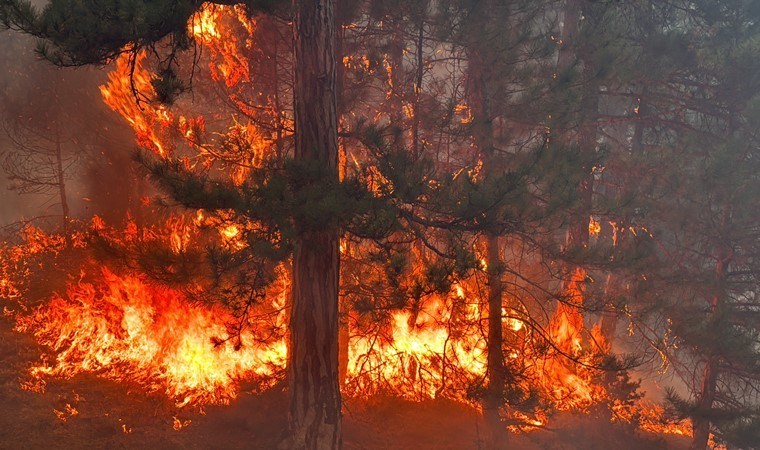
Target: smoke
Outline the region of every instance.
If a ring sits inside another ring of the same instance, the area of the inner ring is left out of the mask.
[[[0,32],[0,161],[16,155],[16,160],[25,161],[24,173],[31,175],[45,173],[43,157],[30,162],[19,154],[24,152],[13,140],[25,142],[31,136],[41,136],[34,143],[52,150],[59,139],[64,157],[65,189],[71,217],[86,220],[95,213],[109,220],[118,221],[139,204],[134,165],[131,161],[131,153],[134,147],[132,134],[123,122],[102,103],[98,87],[105,81],[108,68],[59,68],[42,59],[35,53],[36,39],[11,31]],[[63,215],[59,192],[23,193],[13,189],[18,183],[13,181],[7,167],[0,169],[0,226],[6,230],[16,230],[21,224],[31,221],[36,225],[46,227],[55,226]]]

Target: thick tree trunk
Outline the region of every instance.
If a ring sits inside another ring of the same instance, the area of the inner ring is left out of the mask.
[[[339,267],[339,231],[336,226],[328,226],[323,229],[301,229],[295,243],[293,262],[293,297],[290,326],[289,371],[290,405],[290,440],[287,446],[294,449],[337,449],[341,447],[341,402],[338,378],[338,289]],[[330,178],[338,181],[338,162],[334,38],[334,0],[295,0],[295,84],[294,97],[296,160],[319,168]]]

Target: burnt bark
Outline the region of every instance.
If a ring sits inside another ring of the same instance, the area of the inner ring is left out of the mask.
[[[339,230],[337,225],[326,225],[317,229],[303,227],[296,222],[299,233],[295,241],[293,261],[293,292],[290,329],[289,363],[290,413],[289,422],[291,434],[287,446],[294,449],[337,449],[341,447],[341,400],[338,379],[338,289],[339,267]],[[295,0],[295,88],[294,93],[295,137],[295,160],[320,169],[326,178],[338,181],[338,150],[337,137],[334,5],[334,0]]]

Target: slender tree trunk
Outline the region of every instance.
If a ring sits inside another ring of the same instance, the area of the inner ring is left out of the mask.
[[[337,449],[341,447],[341,400],[338,379],[338,290],[339,268],[339,229],[333,225],[320,229],[304,229],[296,222],[299,233],[296,239],[293,260],[293,296],[290,325],[289,372],[290,404],[290,449]],[[334,39],[334,0],[295,0],[295,87],[294,91],[295,135],[295,159],[320,169],[332,180],[338,181],[338,160]]]
[[[420,12],[418,28],[418,33],[416,45],[416,61],[417,63],[413,97],[414,101],[413,108],[412,137],[412,154],[415,159],[420,157],[421,152],[420,145],[420,95],[422,91],[422,86],[424,70],[423,62],[424,48],[424,14]]]
[[[576,130],[568,129],[564,130],[563,143],[572,149],[574,145],[581,156],[582,164],[577,168],[580,173],[580,182],[577,187],[578,193],[578,202],[572,222],[568,225],[566,246],[570,249],[588,246],[589,236],[588,230],[593,188],[593,176],[586,162],[587,156],[595,151],[598,99],[596,83],[592,79],[591,69],[587,62],[582,71],[583,87],[578,123],[569,122],[569,127]],[[563,71],[568,70],[579,61],[583,60],[582,50],[577,41],[579,33],[579,25],[583,12],[584,0],[566,0],[562,34],[564,43],[560,51],[558,59],[558,70]],[[576,132],[578,137],[572,137]]]
[[[712,409],[717,390],[717,380],[719,375],[718,358],[714,355],[709,355],[706,359],[700,388],[697,398],[697,416],[692,423],[694,432],[691,446],[691,450],[703,450],[707,448],[710,434],[710,420],[705,417]],[[715,254],[716,258],[715,274],[716,290],[710,299],[710,316],[718,314],[725,291],[724,286],[727,276],[728,266],[732,257],[731,248],[722,242],[717,245]],[[724,207],[721,218],[720,237],[724,234],[728,225],[729,215],[728,207]]]
[[[388,63],[390,67],[390,71],[388,81],[388,105],[389,119],[392,129],[395,128],[394,143],[399,147],[403,147],[406,143],[405,135],[406,131],[405,116],[403,109],[403,102],[404,98],[403,87],[403,51],[405,46],[404,35],[404,22],[403,17],[393,18],[391,40],[388,53]]]
[[[498,235],[491,232],[485,232],[485,239],[488,289],[488,317],[487,370],[489,383],[482,403],[484,415],[489,431],[491,447],[500,448],[505,444],[507,436],[500,417],[500,410],[504,402],[503,395],[505,379],[505,369],[503,357],[503,342],[502,301],[503,293],[502,270],[503,262],[500,256]],[[473,114],[473,135],[483,166],[484,179],[487,181],[498,174],[494,142],[493,113],[491,106],[491,94],[492,76],[487,58],[482,57],[487,50],[476,44],[468,53],[468,71],[470,95],[470,104]]]
[[[489,381],[487,392],[483,403],[484,415],[489,427],[492,441],[495,446],[503,445],[506,440],[505,427],[501,420],[500,409],[504,403],[505,369],[503,355],[503,332],[502,309],[503,288],[501,267],[502,263],[499,253],[499,238],[489,233],[486,237],[486,255],[488,267],[487,271],[488,289],[488,345],[487,366]]]
[[[701,414],[707,413],[711,409],[715,398],[717,377],[718,373],[717,366],[717,362],[715,358],[709,358],[705,363],[702,381],[699,394],[698,409]],[[694,433],[690,450],[704,450],[708,448],[708,444],[710,432],[710,420],[703,418],[695,418],[693,426]]]
[[[283,148],[284,128],[282,104],[280,98],[280,83],[281,85],[279,66],[279,53],[280,49],[279,43],[279,39],[275,38],[274,42],[274,46],[272,54],[273,58],[272,65],[272,74],[274,86],[273,93],[273,99],[276,117],[275,128],[275,154],[278,161],[282,159],[284,152]]]
[[[587,247],[589,242],[589,225],[592,209],[592,202],[594,186],[594,179],[590,161],[592,160],[596,150],[598,111],[599,98],[598,91],[598,81],[589,62],[584,60],[583,49],[576,48],[575,53],[584,63],[582,71],[582,78],[583,82],[579,121],[576,125],[577,129],[576,151],[580,154],[581,163],[578,168],[580,181],[577,187],[578,193],[578,202],[572,223],[568,227],[567,245],[569,249]],[[582,11],[574,11],[571,17],[582,13]]]
[[[648,91],[645,86],[638,102],[630,150],[635,157],[640,157],[643,150],[643,139],[645,128],[645,118],[647,114],[646,96]],[[601,332],[611,350],[615,338],[615,334],[618,324],[621,305],[608,301],[601,318]],[[608,196],[620,197],[626,174],[613,174],[611,178],[605,178],[605,190]],[[629,222],[629,218],[626,214],[621,221],[610,226],[610,234],[604,237],[613,240],[613,248],[620,244],[619,239],[623,239],[626,227]],[[616,294],[621,287],[618,274],[608,273],[605,285],[604,297],[607,299]],[[609,177],[609,171],[605,171],[603,176]],[[608,186],[622,186],[612,188]]]
[[[584,53],[587,49],[578,43],[580,23],[587,0],[566,0],[562,37],[564,43],[558,58],[558,71],[570,70],[577,62],[583,62],[580,113],[575,115],[578,119],[569,121],[559,133],[559,140],[570,150],[577,152],[581,162],[576,169],[578,173],[577,200],[571,211],[571,217],[567,227],[565,248],[569,253],[587,247],[589,242],[589,224],[591,216],[594,180],[590,162],[595,151],[598,113],[598,86],[588,61],[584,61]],[[586,273],[584,268],[571,263],[566,266],[567,274],[563,281],[561,291],[569,305],[560,302],[553,319],[552,334],[558,347],[571,354],[577,351],[583,326],[583,317],[579,308],[583,302],[583,289]]]
[[[65,173],[63,165],[62,144],[61,146],[60,136],[56,130],[56,139],[55,143],[56,147],[55,151],[57,172],[57,179],[62,215],[63,234],[67,242],[70,240],[69,231],[69,221],[70,213],[66,194]]]
[[[342,60],[345,55],[345,32],[343,25],[347,19],[345,11],[345,0],[336,0],[335,6],[336,10],[335,16],[336,26],[335,48],[336,62],[336,114],[339,126],[343,124],[343,118],[345,110],[345,67]],[[344,298],[340,296],[339,302],[338,360],[339,364],[339,386],[344,386],[348,372],[350,335],[349,321],[350,305]],[[338,140],[339,162],[339,176],[341,180],[346,176],[348,168],[346,138],[341,136]],[[347,255],[350,250],[350,242],[346,239],[343,250]]]

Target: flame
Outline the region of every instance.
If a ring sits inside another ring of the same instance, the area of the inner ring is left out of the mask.
[[[171,114],[163,107],[154,105],[149,101],[155,94],[151,81],[151,76],[144,66],[146,56],[144,52],[139,52],[133,61],[127,56],[122,56],[116,60],[116,68],[109,74],[107,83],[99,88],[105,103],[113,110],[126,119],[133,129],[136,135],[138,144],[142,147],[151,151],[163,158],[169,157],[170,145],[161,136],[161,126],[171,122]],[[142,101],[138,100],[137,95],[145,97]]]
[[[451,323],[455,303],[465,300],[465,290],[461,285],[455,285],[453,295],[428,302],[414,318],[408,310],[393,313],[387,328],[380,329],[376,335],[356,333],[349,341],[348,376],[344,390],[352,394],[364,396],[384,391],[388,391],[405,398],[414,399],[434,398],[449,387],[451,391],[461,390],[462,386],[451,386],[455,382],[472,383],[486,373],[486,342],[480,333],[459,332],[457,337],[452,337],[447,324]],[[480,318],[480,308],[472,303],[458,320],[463,324],[475,324]],[[448,379],[446,373],[447,369],[453,371]]]
[[[686,419],[674,419],[668,418],[664,408],[661,405],[646,401],[641,400],[631,404],[615,401],[612,408],[613,412],[612,420],[630,423],[636,423],[640,430],[653,433],[685,436],[689,437],[693,436],[693,428],[690,420]]]
[[[570,358],[582,358],[585,349],[582,342],[583,318],[580,308],[583,304],[583,285],[587,277],[585,271],[580,268],[576,268],[564,287],[563,300],[558,305],[549,327],[550,338],[556,350],[557,354],[546,359],[541,371],[541,376],[545,389],[552,391],[556,400],[558,409],[584,408],[605,397],[604,389],[600,386],[593,385],[588,377],[580,376],[577,368]],[[600,343],[603,338],[599,337]]]
[[[31,369],[34,375],[51,375],[69,377],[82,372],[99,372],[112,379],[138,382],[151,391],[160,391],[177,400],[179,405],[207,403],[225,403],[236,396],[236,385],[240,380],[253,378],[271,379],[286,361],[286,346],[282,339],[263,346],[252,332],[242,334],[243,347],[238,351],[228,343],[214,345],[214,340],[227,335],[224,323],[230,314],[220,308],[193,305],[180,291],[150,285],[137,276],[119,276],[104,268],[99,284],[81,282],[70,287],[65,297],[58,296],[29,316],[19,320],[19,330],[32,332],[40,343],[50,346],[57,354],[52,364],[41,364]]]
[[[601,225],[595,218],[591,217],[590,216],[588,230],[589,231],[589,235],[594,236],[598,235],[601,231]]]
[[[227,88],[232,88],[245,81],[250,79],[250,70],[245,50],[246,45],[238,40],[239,33],[235,32],[234,26],[236,24],[242,27],[249,38],[253,35],[255,28],[255,23],[248,15],[243,7],[236,5],[231,7],[209,3],[204,3],[201,9],[190,21],[188,28],[189,34],[212,51],[212,61],[209,65],[213,79],[224,83]]]
[[[184,223],[184,220],[177,218],[169,220],[168,224],[171,230],[169,239],[171,249],[175,254],[179,254],[183,252],[187,249],[191,237],[190,234],[190,227]]]

